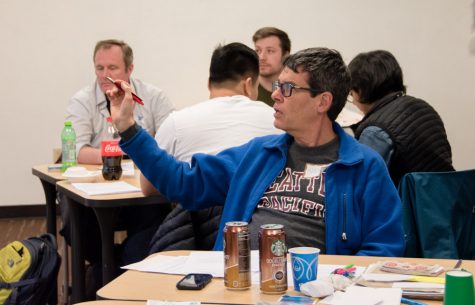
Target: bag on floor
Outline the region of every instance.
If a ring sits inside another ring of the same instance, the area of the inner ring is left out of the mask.
[[[45,234],[38,237],[34,237],[19,241],[15,241],[10,243],[0,250],[0,305],[31,305],[29,304],[42,305],[47,304],[49,297],[54,290],[59,269],[60,263],[60,257],[57,251],[57,247],[55,237],[50,234]]]

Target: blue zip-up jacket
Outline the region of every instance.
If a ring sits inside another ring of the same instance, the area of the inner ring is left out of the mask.
[[[214,250],[223,250],[223,228],[227,221],[250,221],[259,199],[285,166],[288,149],[293,140],[289,134],[267,136],[256,138],[241,146],[227,149],[216,155],[194,154],[191,164],[176,160],[164,150],[158,148],[156,141],[142,129],[127,142],[122,141],[120,146],[132,159],[151,183],[170,200],[180,202],[186,209],[195,210],[215,205],[224,205],[218,236],[214,246]],[[376,152],[361,144],[345,133],[339,125],[334,122],[334,129],[340,138],[339,159],[328,167],[325,177],[325,200],[326,246],[327,254],[383,256],[402,256],[404,249],[404,241],[401,214],[401,203],[397,192],[391,180],[384,162]]]

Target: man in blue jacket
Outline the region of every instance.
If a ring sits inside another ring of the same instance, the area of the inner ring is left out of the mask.
[[[387,256],[399,256],[403,254],[404,243],[401,216],[401,204],[384,162],[378,154],[346,134],[335,120],[345,103],[349,91],[350,79],[348,70],[341,56],[337,51],[325,48],[309,48],[289,56],[285,62],[285,68],[273,86],[274,126],[287,132],[282,135],[274,135],[255,138],[246,144],[225,150],[217,155],[195,154],[190,164],[178,161],[157,146],[156,141],[137,125],[133,117],[134,104],[130,92],[130,87],[126,82],[122,83],[123,92],[114,88],[108,92],[113,107],[117,107],[114,121],[122,138],[121,147],[134,161],[151,183],[163,194],[171,200],[180,202],[185,208],[192,210],[217,205],[224,205],[219,234],[215,243],[215,250],[221,250],[223,246],[222,229],[227,221],[249,221],[251,233],[251,248],[257,249],[257,235],[260,225],[268,223],[284,223],[288,246],[314,246],[329,254]]]

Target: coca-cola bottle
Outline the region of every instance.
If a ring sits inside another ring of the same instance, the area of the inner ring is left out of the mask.
[[[107,121],[107,131],[108,137],[101,142],[101,154],[103,163],[102,172],[103,176],[105,180],[117,180],[121,178],[122,172],[121,162],[123,154],[119,146],[119,136],[112,123],[112,118],[108,116]]]

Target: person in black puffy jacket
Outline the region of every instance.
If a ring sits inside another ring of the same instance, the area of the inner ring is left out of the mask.
[[[378,152],[386,162],[392,179],[396,187],[404,174],[411,172],[426,172],[453,171],[451,149],[444,126],[441,118],[433,107],[421,99],[406,95],[406,88],[403,82],[403,73],[396,59],[390,52],[382,50],[358,54],[350,63],[348,67],[351,74],[351,84],[350,99],[365,115],[360,122],[352,126],[355,136],[360,142],[369,146]]]

